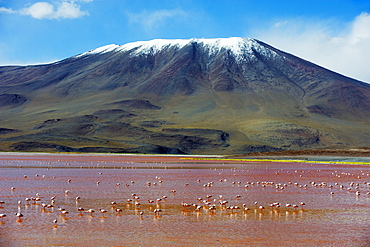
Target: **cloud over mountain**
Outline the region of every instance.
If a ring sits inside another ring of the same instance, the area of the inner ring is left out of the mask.
[[[343,74],[353,76],[357,79],[370,83],[370,71],[368,67],[370,55],[370,14],[364,11],[352,21],[343,25],[334,20],[316,21],[318,20],[306,20],[301,18],[291,19],[287,19],[275,22],[271,27],[264,30],[256,30],[255,35],[260,39],[273,44],[280,49],[286,50],[296,55]]]

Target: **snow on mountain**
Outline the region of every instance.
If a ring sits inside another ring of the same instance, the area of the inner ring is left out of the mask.
[[[148,41],[140,41],[128,43],[120,46],[114,44],[101,47],[84,53],[75,57],[80,57],[88,55],[101,54],[114,51],[115,52],[130,52],[132,56],[143,54],[156,54],[166,49],[171,48],[180,49],[189,44],[196,43],[200,45],[204,50],[208,52],[210,56],[214,56],[225,50],[229,50],[235,57],[238,62],[252,59],[256,59],[255,55],[255,51],[265,56],[273,57],[277,55],[274,51],[263,46],[257,40],[249,38],[232,37],[230,38],[200,39],[156,39]]]
[[[132,54],[155,54],[166,48],[173,47],[180,49],[189,43],[189,40],[183,39],[175,39],[171,40],[161,39],[153,39],[155,40],[147,41],[140,41],[126,44],[121,46],[119,50],[122,51],[132,51]]]
[[[109,52],[114,50],[120,46],[115,44],[111,44],[109,45],[103,46],[89,51],[78,55],[74,57],[81,57],[89,55],[98,54],[100,53],[101,54]]]

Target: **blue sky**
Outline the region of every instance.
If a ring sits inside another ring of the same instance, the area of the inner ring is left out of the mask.
[[[19,0],[0,0],[0,65],[21,65],[54,62],[108,44],[116,44],[120,45],[130,42],[160,38],[171,39],[246,37],[259,39],[275,47],[340,73],[370,83],[370,0],[364,0],[167,0]]]

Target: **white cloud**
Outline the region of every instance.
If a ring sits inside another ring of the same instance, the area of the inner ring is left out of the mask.
[[[28,7],[22,9],[17,11],[11,9],[0,7],[0,13],[5,13],[12,14],[16,13],[24,15],[28,15],[34,18],[39,19],[72,19],[79,18],[83,16],[89,14],[85,11],[80,11],[80,5],[75,2],[83,2],[88,3],[94,0],[81,0],[77,1],[71,0],[70,1],[62,0],[55,3],[54,5],[48,2],[37,2]]]
[[[40,19],[51,19],[55,16],[55,12],[54,7],[52,4],[45,2],[37,2],[29,7],[24,9],[20,11],[21,14],[28,15],[32,16],[33,18]]]
[[[128,18],[130,23],[138,23],[143,26],[146,30],[149,30],[161,24],[167,19],[174,17],[182,16],[186,16],[186,14],[183,10],[179,9],[175,9],[169,10],[163,9],[165,10],[159,10],[151,12],[144,10],[140,13],[127,13]]]
[[[273,25],[276,27],[280,27],[285,25],[289,22],[287,21],[279,21],[281,22],[277,22]]]
[[[370,39],[370,15],[367,13],[363,13],[357,17],[356,18],[354,22],[350,33],[348,39],[351,44],[358,44],[364,42],[364,41],[368,43]]]
[[[269,29],[263,31],[255,30],[255,37],[285,51],[342,74],[370,83],[370,72],[369,68],[370,60],[370,14],[364,12],[357,16],[352,22],[340,25],[336,22],[332,20],[328,20],[319,22],[312,22],[309,20],[284,20],[273,24]]]
[[[58,8],[56,12],[56,18],[72,18],[70,19],[78,18],[87,14],[88,13],[80,10],[80,6],[72,2],[62,2]]]
[[[15,13],[15,11],[9,8],[1,7],[0,8],[0,13],[4,13],[9,14]]]

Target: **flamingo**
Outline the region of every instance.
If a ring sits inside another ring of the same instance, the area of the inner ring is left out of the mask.
[[[163,211],[160,209],[154,209],[154,213],[157,215],[159,215],[160,211],[161,212]]]
[[[99,209],[99,210],[102,214],[102,215],[108,211],[104,209]]]
[[[14,215],[17,215],[15,216],[19,218],[23,217],[23,214],[19,212],[18,212]]]
[[[93,212],[94,214],[95,210],[93,209],[89,209],[85,212],[90,213],[91,216]]]

